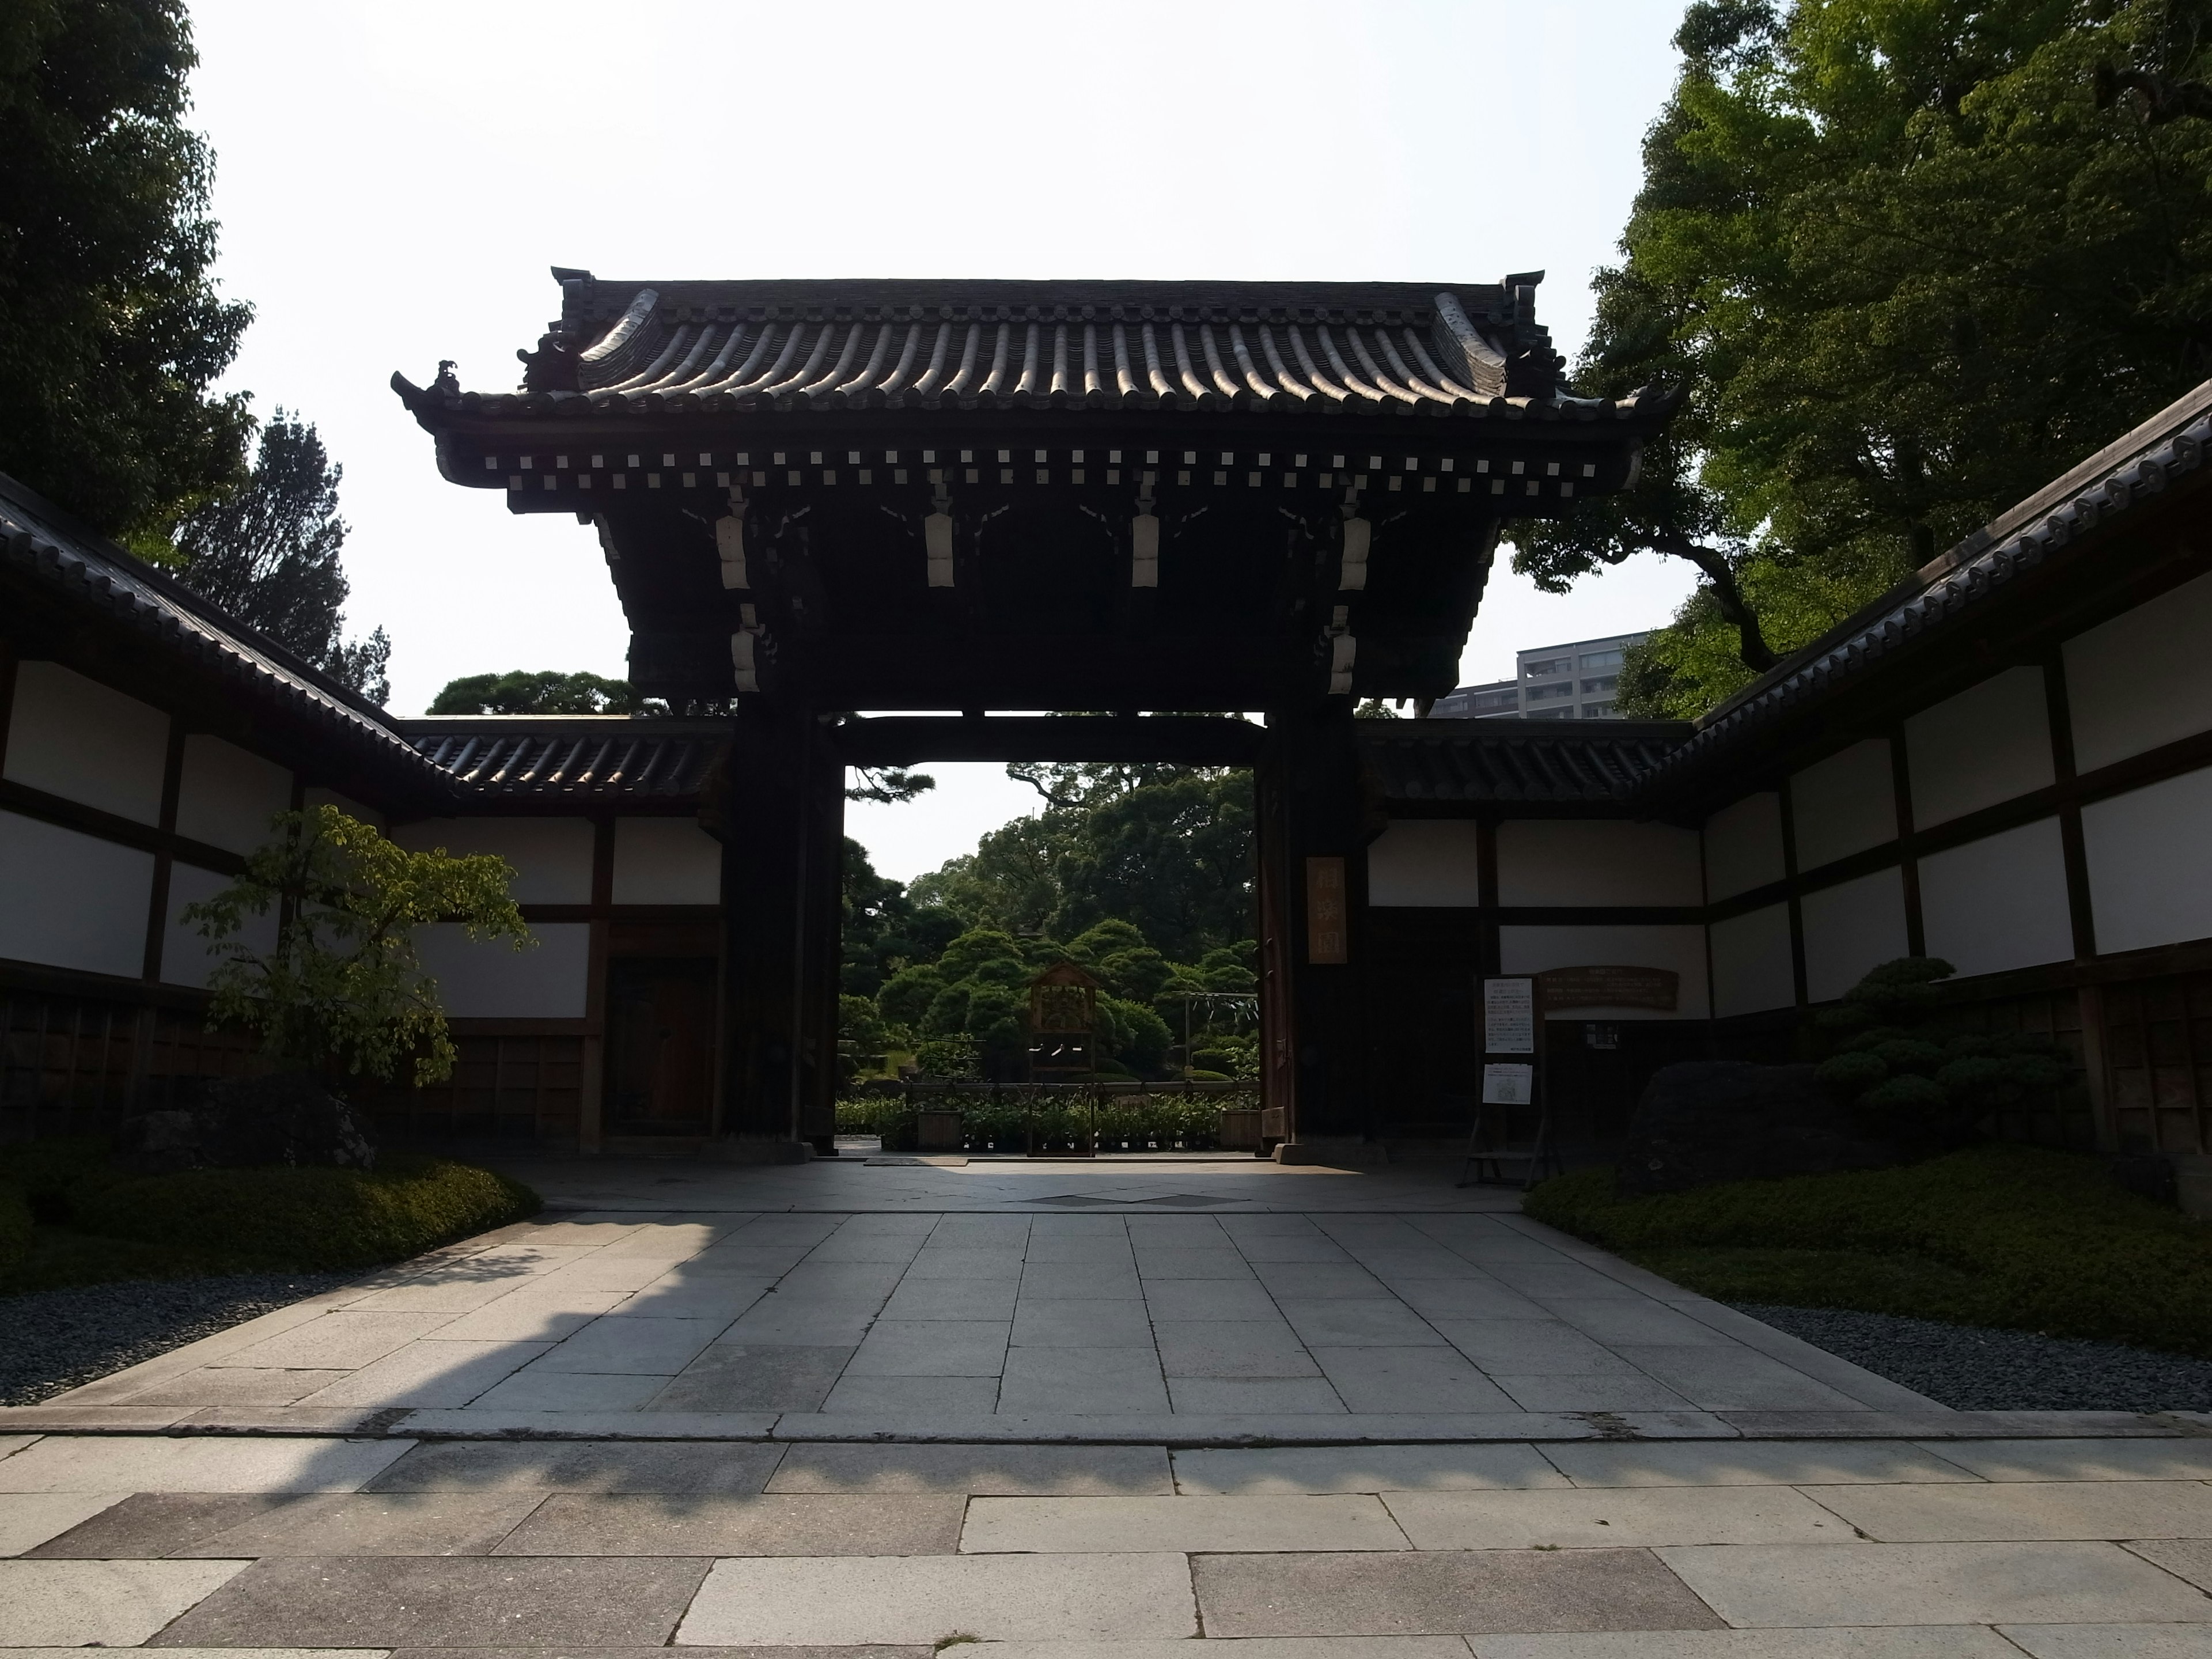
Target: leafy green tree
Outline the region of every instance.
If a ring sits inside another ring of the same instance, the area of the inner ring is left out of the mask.
[[[334,807],[324,805],[276,817],[273,840],[251,854],[240,878],[209,900],[185,906],[182,919],[210,941],[219,959],[210,978],[211,1024],[233,1023],[256,1032],[277,1069],[388,1079],[410,1058],[417,1085],[449,1077],[456,1057],[434,980],[421,966],[414,939],[417,927],[458,921],[473,940],[507,939],[515,950],[536,944],[508,891],[514,871],[495,855],[409,852]],[[278,915],[275,945],[259,954],[240,939],[250,917],[266,916],[273,908]]]
[[[649,706],[626,680],[607,678],[587,672],[515,671],[464,677],[447,683],[426,711],[434,715],[501,714],[635,714],[647,712]]]
[[[872,998],[910,964],[933,962],[964,927],[961,919],[943,908],[915,905],[901,883],[877,874],[861,844],[848,836],[843,841],[842,927],[840,985],[846,994]],[[919,1018],[919,1007],[888,1018],[908,1024]]]
[[[1007,773],[1037,789],[1047,803],[1041,816],[1015,820],[983,837],[975,853],[915,880],[908,893],[918,903],[941,906],[969,921],[1027,936],[1068,938],[1110,918],[1133,923],[1147,943],[1181,960],[1251,934],[1253,799],[1249,772],[1154,764],[1016,765]]]
[[[251,308],[221,299],[211,275],[217,228],[207,213],[213,161],[203,138],[186,129],[187,77],[197,60],[183,0],[16,0],[0,9],[0,124],[7,158],[0,168],[0,468],[143,553],[165,555],[167,529],[179,515],[228,489],[241,477],[250,421],[245,393],[213,397],[209,390],[234,358]]]
[[[1644,145],[1644,180],[1622,239],[1623,263],[1598,275],[1598,315],[1578,375],[1581,391],[1609,395],[1670,382],[1686,394],[1670,434],[1647,448],[1635,488],[1519,535],[1515,565],[1551,592],[1647,548],[1692,560],[1705,579],[1675,622],[1630,658],[1620,700],[1637,713],[1694,714],[2212,373],[2212,8],[2203,0],[2020,0],[2002,7],[1952,0],[1698,0],[1678,32],[1681,78]]]
[[[389,699],[389,640],[381,626],[364,640],[348,641],[343,635],[343,608],[350,591],[340,557],[348,527],[338,514],[337,493],[343,469],[331,464],[313,424],[288,416],[281,406],[261,432],[253,466],[243,483],[187,514],[179,524],[174,549],[185,563],[179,576],[189,586],[307,661],[380,705]]]

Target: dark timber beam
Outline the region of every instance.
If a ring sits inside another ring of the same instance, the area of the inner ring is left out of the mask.
[[[1248,721],[1224,717],[1157,715],[1137,718],[1112,716],[892,717],[848,720],[836,731],[836,750],[850,766],[908,765],[933,761],[1128,762],[1236,766],[1255,765],[1266,736],[1264,728]]]

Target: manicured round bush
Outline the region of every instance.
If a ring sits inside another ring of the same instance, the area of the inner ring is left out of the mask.
[[[339,1269],[394,1261],[534,1214],[542,1202],[532,1190],[489,1170],[442,1160],[386,1157],[376,1170],[288,1167],[196,1170],[89,1184],[71,1193],[75,1224],[88,1232],[254,1260],[298,1269]]]

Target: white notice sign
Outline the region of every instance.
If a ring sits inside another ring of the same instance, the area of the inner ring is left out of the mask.
[[[1482,982],[1484,1028],[1484,1052],[1492,1054],[1532,1054],[1535,1053],[1534,981],[1528,977],[1486,978]]]
[[[1521,1105],[1530,1103],[1532,1097],[1533,1066],[1526,1063],[1489,1063],[1483,1066],[1482,1104]]]

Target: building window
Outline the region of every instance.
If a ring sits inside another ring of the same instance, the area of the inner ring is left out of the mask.
[[[1571,705],[1529,710],[1527,716],[1531,719],[1565,719],[1572,717],[1575,711]]]
[[[1574,693],[1574,685],[1571,680],[1553,684],[1528,687],[1525,693],[1526,699],[1530,702],[1564,697],[1571,697]]]
[[[1580,667],[1585,671],[1601,668],[1619,667],[1625,659],[1625,653],[1618,648],[1583,653],[1579,659]]]
[[[1475,695],[1470,699],[1468,706],[1478,710],[1492,710],[1518,708],[1519,694],[1516,689]]]
[[[1616,705],[1612,700],[1583,704],[1583,718],[1615,718]]]
[[[1532,660],[1522,665],[1522,674],[1524,678],[1535,678],[1572,672],[1574,666],[1574,659],[1571,656]]]
[[[1581,682],[1581,690],[1584,694],[1613,692],[1617,687],[1619,676],[1615,674],[1593,678],[1585,678]]]

